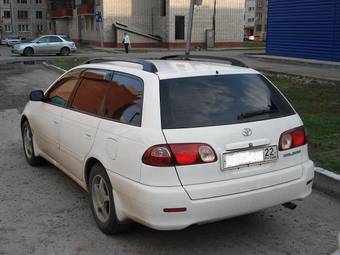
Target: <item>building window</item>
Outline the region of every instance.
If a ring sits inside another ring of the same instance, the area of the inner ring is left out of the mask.
[[[43,30],[43,25],[41,24],[37,24],[37,30],[38,32],[42,32]]]
[[[262,29],[262,25],[256,25],[256,31],[261,31]]]
[[[11,32],[12,31],[11,26],[10,24],[5,24],[4,27],[5,32]]]
[[[42,4],[42,0],[36,0],[36,4]]]
[[[183,40],[186,38],[184,37],[185,31],[185,16],[175,16],[175,40]]]
[[[263,0],[258,0],[257,5],[260,9],[261,8],[263,7]]]
[[[11,17],[11,12],[9,11],[4,11],[4,13],[3,17],[6,19],[12,18]]]
[[[262,20],[262,13],[257,13],[258,20]]]
[[[18,19],[28,19],[28,11],[19,10],[18,13]]]
[[[166,16],[166,0],[161,0],[161,16]]]
[[[17,3],[20,4],[27,4],[27,0],[17,0]]]
[[[29,25],[27,24],[19,24],[18,27],[18,31],[21,32],[28,32],[29,30]]]
[[[36,19],[42,19],[42,11],[36,11]]]
[[[3,4],[9,4],[9,0],[3,0]]]

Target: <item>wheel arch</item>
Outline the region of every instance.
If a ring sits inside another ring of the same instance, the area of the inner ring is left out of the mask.
[[[63,46],[60,48],[60,52],[65,48],[66,48],[70,51],[68,52],[71,52],[71,48],[67,46]]]
[[[106,169],[99,159],[98,159],[95,157],[91,157],[86,160],[86,161],[84,169],[84,180],[87,188],[89,184],[89,179],[91,170],[93,166],[97,163],[101,165],[104,169]]]
[[[28,46],[24,48],[23,53],[28,49],[31,49],[34,55],[35,51],[34,48],[32,46]]]
[[[24,122],[27,121],[29,122],[27,116],[26,115],[22,115],[21,117],[20,124],[21,129],[22,127]]]

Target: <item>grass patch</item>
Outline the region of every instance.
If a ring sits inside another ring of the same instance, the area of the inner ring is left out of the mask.
[[[309,153],[311,158],[317,166],[330,170],[340,175],[340,85],[314,84],[304,84],[280,78],[270,77],[271,79],[290,101],[303,120],[304,124],[307,128],[310,135],[309,144]]]
[[[251,41],[244,41],[244,47],[252,48],[256,47],[257,49],[258,47],[261,48],[261,47],[264,48],[266,47],[266,43],[265,42]]]
[[[56,59],[50,60],[47,62],[52,65],[54,65],[61,68],[65,70],[68,70],[74,67],[84,63],[87,59],[88,58],[60,58]]]

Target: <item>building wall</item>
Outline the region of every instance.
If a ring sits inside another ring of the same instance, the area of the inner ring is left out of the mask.
[[[18,35],[24,37],[34,37],[48,32],[47,11],[46,0],[41,0],[41,3],[39,3],[35,0],[27,0],[27,4],[22,4],[17,2],[17,0],[9,0],[8,4],[3,1],[0,1],[0,11],[1,17],[4,17],[4,12],[9,10],[11,14],[11,18],[5,18],[1,19],[2,32],[1,33],[2,37],[5,37],[9,35]],[[27,11],[28,13],[28,17],[24,19],[18,19],[18,10]],[[36,12],[41,10],[42,14],[42,18],[37,20],[36,16]],[[29,31],[19,31],[19,25],[24,26]],[[5,31],[5,25],[11,27],[11,31]],[[38,25],[42,27],[42,31],[38,31]]]
[[[244,1],[240,0],[231,0],[227,1],[221,0],[216,0],[216,32],[215,34],[216,46],[221,45],[225,45],[240,44],[243,40],[244,9]],[[189,0],[169,0],[169,21],[168,25],[169,29],[169,38],[168,42],[171,44],[184,44],[186,41],[186,33],[187,29],[188,13],[190,2]],[[193,27],[192,40],[193,44],[206,44],[206,30],[213,29],[214,4],[214,0],[204,0],[203,5],[195,10]],[[185,16],[185,36],[184,40],[175,40],[175,16]]]
[[[104,0],[104,38],[105,42],[113,42],[114,38],[113,31],[113,23],[117,22],[128,25],[130,28],[134,28],[150,34],[159,34],[160,30],[157,21],[160,15],[159,13],[160,7],[160,0],[130,0],[120,1]],[[148,40],[142,37],[136,36],[132,36],[131,41],[134,43],[142,43]],[[118,35],[117,42],[120,43],[121,41],[121,35]]]
[[[336,61],[340,61],[340,2],[337,0],[325,0],[321,1],[317,0],[269,0],[268,10],[267,54],[291,57]]]
[[[88,43],[99,45],[102,34],[105,46],[121,45],[122,37],[124,31],[120,30],[116,33],[113,28],[113,24],[117,22],[127,25],[131,29],[138,31],[145,34],[151,34],[160,36],[163,40],[163,46],[176,47],[184,47],[186,40],[188,16],[190,0],[127,0],[123,1],[113,0],[96,0],[95,9],[102,12],[104,21],[102,29],[96,24],[94,15],[80,15],[75,11],[72,18],[66,18],[67,22],[55,20],[57,31],[66,31],[65,25],[69,28],[67,33],[71,38]],[[244,9],[244,0],[204,0],[203,5],[195,10],[193,31],[192,38],[193,45],[202,46],[204,47],[206,42],[206,31],[213,28],[214,5],[216,2],[216,24],[215,28],[216,32],[215,38],[217,47],[234,46],[240,46],[243,41]],[[128,33],[130,37],[132,44],[137,47],[152,47],[162,45],[158,42],[132,33]],[[185,35],[183,40],[176,40],[175,35],[175,16],[185,16]],[[163,14],[162,9],[163,3],[166,7],[166,15]]]
[[[266,40],[267,22],[268,4],[268,0],[256,0],[255,22],[254,33],[254,34],[257,40],[261,41],[265,41]]]
[[[256,1],[254,0],[246,0],[245,3],[245,12],[244,19],[245,35],[248,36],[253,35],[255,23],[255,15]]]

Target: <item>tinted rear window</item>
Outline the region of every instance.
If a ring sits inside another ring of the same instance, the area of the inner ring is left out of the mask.
[[[222,75],[161,80],[160,85],[161,113],[162,129],[188,128],[214,126],[231,124],[277,118],[294,114],[294,111],[274,86],[271,85],[262,75],[256,74],[237,74],[233,75]]]

